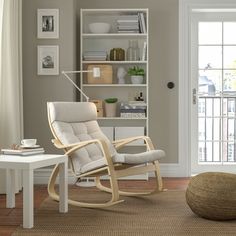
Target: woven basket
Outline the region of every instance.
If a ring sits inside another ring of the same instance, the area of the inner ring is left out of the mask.
[[[236,175],[227,173],[217,172],[206,172],[196,176],[191,179],[186,192],[186,200],[189,206],[194,213],[204,218],[215,220],[229,220],[236,219]]]
[[[99,78],[95,78],[93,75],[93,73],[88,73],[87,76],[87,80],[88,84],[112,84],[112,78],[113,74],[112,67],[111,65],[88,65],[88,70],[93,70],[94,67],[99,67],[100,69],[101,74]]]

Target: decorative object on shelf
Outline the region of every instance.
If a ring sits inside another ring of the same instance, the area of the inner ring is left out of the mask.
[[[57,45],[44,46],[46,45],[42,46],[38,46],[38,75],[58,75],[59,73],[59,46]]]
[[[100,68],[96,67],[94,67],[90,70],[86,70],[76,71],[63,71],[61,72],[74,86],[86,99],[87,103],[89,101],[89,97],[81,90],[83,89],[80,89],[68,75],[68,74],[81,73],[91,73],[91,72],[93,73],[93,77],[99,78],[100,76]]]
[[[142,84],[143,82],[143,78],[145,73],[143,68],[137,67],[139,66],[135,66],[128,69],[128,75],[132,76],[131,77],[131,80],[132,84]]]
[[[114,48],[110,50],[110,60],[113,61],[124,61],[125,59],[125,50],[121,48]]]
[[[143,94],[141,91],[139,94],[140,95],[135,98],[137,102],[138,101],[144,101]]]
[[[89,29],[91,33],[97,34],[101,34],[108,33],[110,31],[111,25],[108,23],[100,22],[96,22],[94,23],[90,23],[89,25]]]
[[[127,50],[127,60],[130,61],[138,61],[140,60],[140,56],[138,44],[138,40],[129,40],[129,46]]]
[[[116,98],[109,98],[105,99],[105,109],[106,117],[116,117],[117,103],[118,99]]]
[[[92,74],[88,74],[87,77],[87,83],[90,84],[112,84],[112,80],[113,74],[112,66],[110,65],[104,65],[98,64],[100,65],[88,65],[87,70],[91,71],[92,70],[95,68],[99,68],[101,72],[99,79],[98,78],[93,76]]]
[[[103,107],[103,100],[100,100],[96,99],[98,100],[93,99],[95,100],[90,100],[90,102],[92,102],[96,105],[97,111],[97,117],[103,117],[104,116]]]
[[[118,67],[117,72],[118,84],[125,84],[125,77],[127,73],[127,72],[124,67]]]
[[[40,38],[59,38],[59,9],[38,9],[37,12],[37,37]]]

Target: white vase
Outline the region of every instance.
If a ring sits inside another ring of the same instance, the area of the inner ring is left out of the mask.
[[[105,103],[105,109],[106,117],[116,117],[117,103]]]
[[[133,75],[132,77],[131,75],[131,80],[132,84],[142,84],[143,82],[143,76],[139,75]]]

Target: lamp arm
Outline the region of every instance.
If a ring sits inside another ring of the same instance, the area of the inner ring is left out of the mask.
[[[89,71],[62,71],[62,73],[75,87],[86,99],[87,103],[89,101],[89,97],[77,86],[74,82],[67,74],[68,73],[74,73],[87,72],[91,72]]]

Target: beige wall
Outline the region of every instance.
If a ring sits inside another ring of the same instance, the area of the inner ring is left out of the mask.
[[[79,18],[80,8],[149,8],[150,21],[150,62],[149,66],[150,90],[150,135],[156,146],[165,150],[168,156],[161,162],[169,163],[173,163],[177,162],[178,144],[178,60],[178,0],[121,0],[117,1],[113,0],[43,0],[23,0],[23,38],[24,86],[24,107],[25,129],[25,137],[35,137],[39,139],[40,144],[44,146],[48,151],[54,150],[49,142],[51,137],[48,127],[46,115],[46,102],[56,100],[73,100],[74,97],[72,87],[61,76],[37,76],[36,71],[37,60],[36,49],[37,45],[44,44],[58,44],[60,47],[60,70],[79,67],[79,59],[78,55],[79,49]],[[36,12],[37,8],[60,8],[60,38],[57,40],[44,40],[36,38]],[[168,89],[166,85],[169,81],[173,81],[176,86],[173,90]],[[77,19],[75,23],[75,15]]]
[[[54,153],[55,149],[50,141],[52,137],[47,120],[46,105],[47,101],[71,101],[75,99],[73,88],[73,86],[60,75],[56,76],[37,76],[37,45],[59,45],[60,61],[60,70],[75,69],[76,67],[76,26],[76,22],[74,0],[23,0],[23,83],[24,105],[24,134],[25,138],[37,138],[40,144],[49,152]],[[41,8],[58,8],[60,13],[60,34],[59,39],[37,39],[37,9]]]

